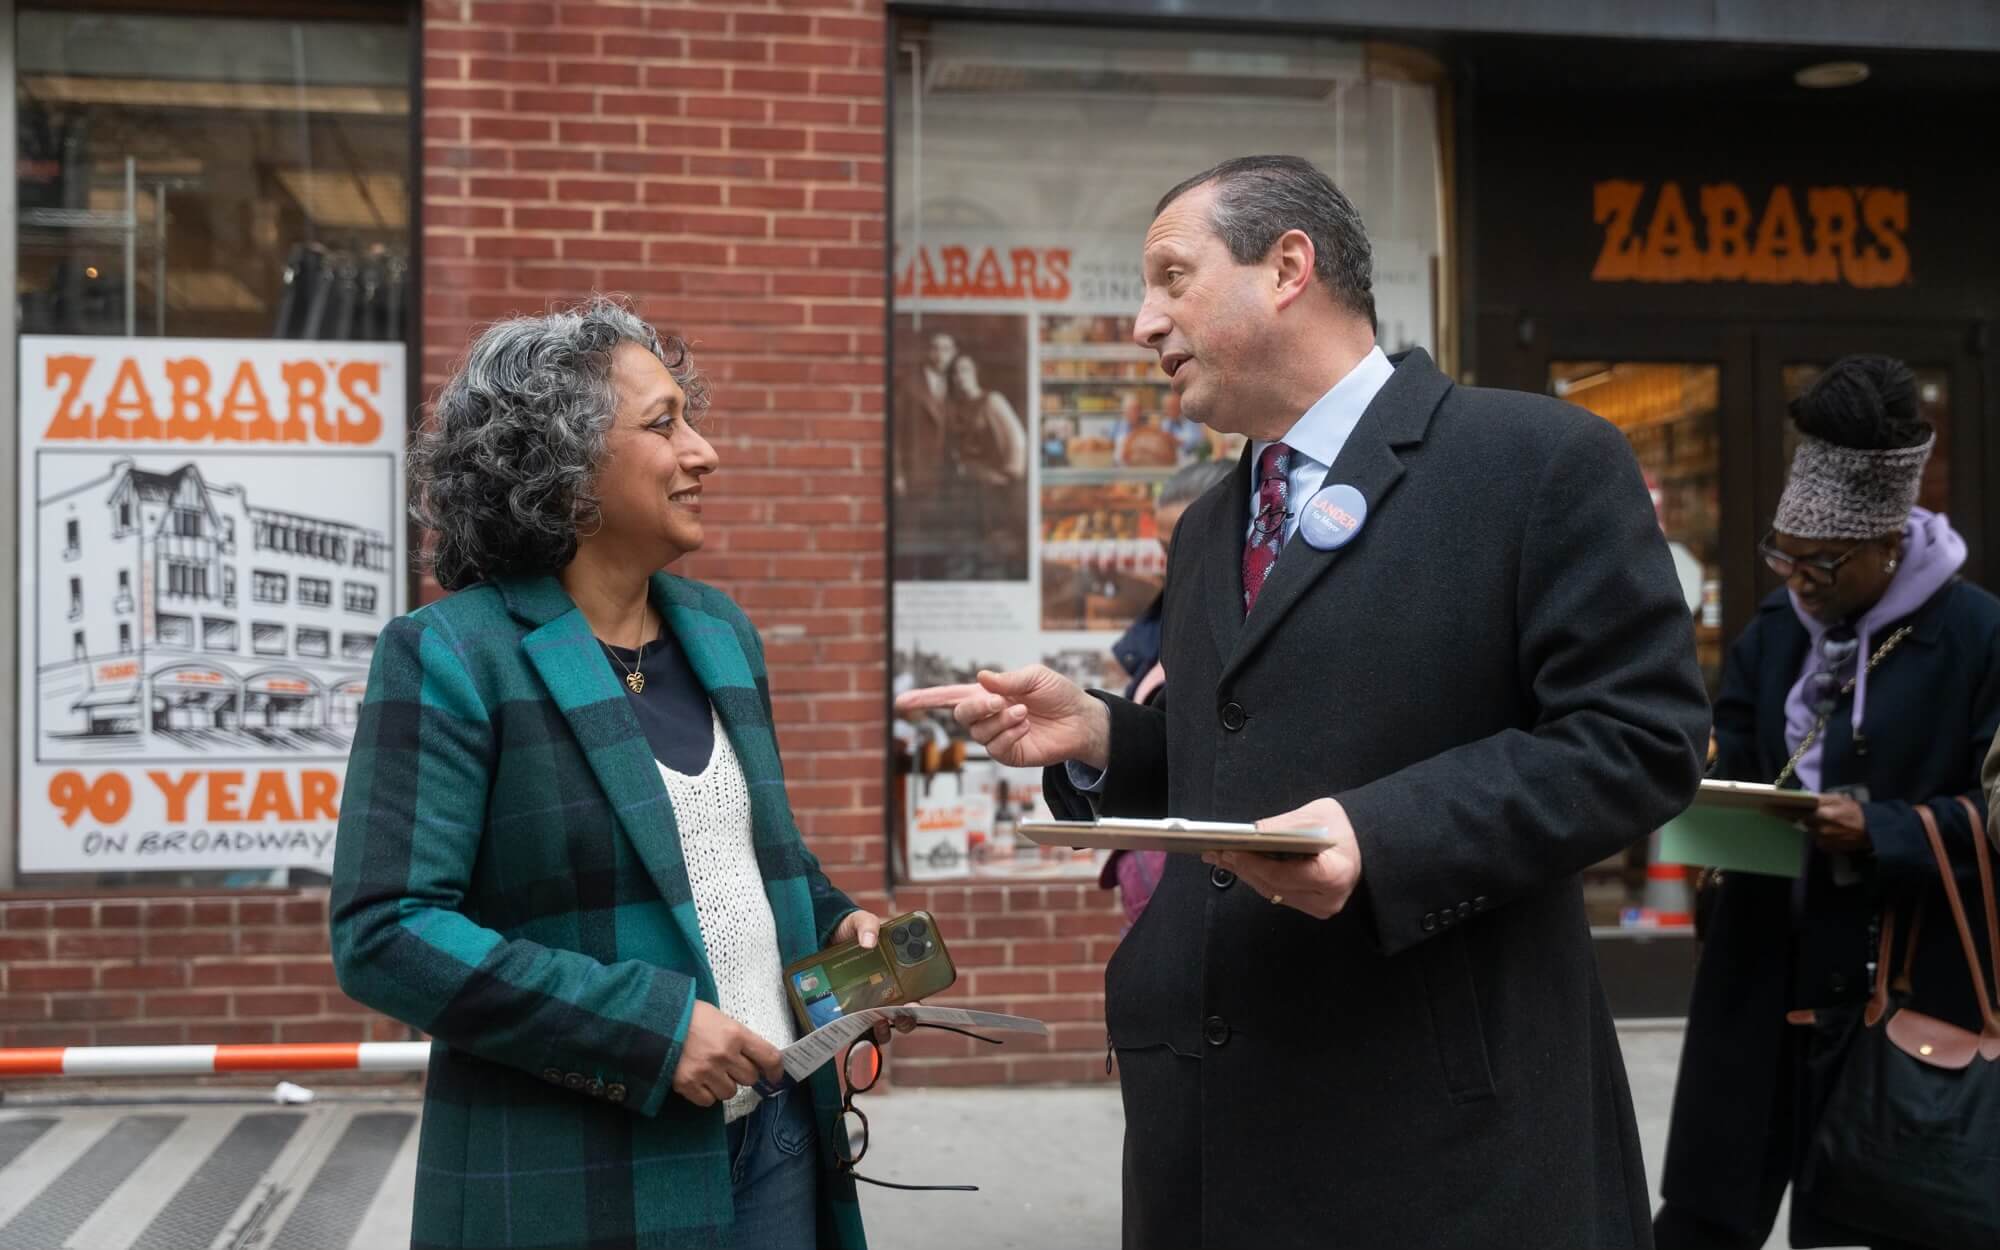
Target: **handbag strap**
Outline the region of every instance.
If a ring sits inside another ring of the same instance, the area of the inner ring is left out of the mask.
[[[1960,893],[1952,864],[1938,828],[1937,821],[1928,804],[1920,802],[1913,805],[1931,846],[1959,935],[1973,983],[1982,1018],[1988,1029],[1995,1027],[1993,999],[1989,992],[1986,974]],[[1982,838],[1975,837],[1973,841],[1980,874],[1985,915],[1990,933],[1996,928],[1996,909],[1990,859]],[[1885,936],[1891,926],[1885,923]]]
[[[1961,794],[1957,799],[1966,812],[1974,843],[1984,897],[1988,940],[1988,957],[1991,962],[1994,990],[1993,1004],[1996,1009],[1994,1021],[2000,1027],[2000,895],[1996,895],[1992,864],[1984,840],[1979,837],[1982,824],[1977,807]]]

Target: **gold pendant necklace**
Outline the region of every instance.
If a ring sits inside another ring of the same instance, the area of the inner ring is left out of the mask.
[[[624,681],[634,695],[642,693],[646,682],[645,676],[642,671],[644,652],[651,640],[642,641],[635,652],[637,664],[628,666],[610,645],[599,640],[619,667],[625,670]],[[645,617],[645,605],[642,599],[641,622],[636,632],[642,630]]]

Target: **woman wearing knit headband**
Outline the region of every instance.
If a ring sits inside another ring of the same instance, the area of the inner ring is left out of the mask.
[[[1656,1237],[1660,1250],[1764,1246],[1788,1182],[1798,1175],[1829,1084],[1812,1029],[1786,1023],[1788,1010],[1850,1006],[1869,997],[1879,914],[1893,903],[1906,919],[1919,905],[1930,920],[1916,934],[1909,1007],[1977,1031],[1981,1025],[1958,935],[1916,805],[1931,809],[1963,881],[1973,881],[1973,829],[1957,796],[1984,807],[1978,771],[2000,724],[2000,600],[1957,577],[1967,549],[1945,516],[1914,506],[1936,435],[1918,413],[1915,377],[1903,363],[1882,357],[1851,357],[1834,364],[1791,408],[1802,439],[1761,557],[1785,581],[1730,650],[1715,713],[1716,775],[1727,779],[1797,786],[1824,796],[1804,823],[1812,840],[1799,878],[1717,873],[1676,1093]],[[1793,1195],[1791,1244],[1904,1247],[1918,1244],[1826,1219],[1808,1193]]]

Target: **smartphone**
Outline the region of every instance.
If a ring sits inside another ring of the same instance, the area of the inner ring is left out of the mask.
[[[800,1029],[807,1033],[854,1011],[922,1000],[943,991],[955,983],[956,971],[941,933],[929,911],[916,910],[887,920],[881,926],[878,943],[872,950],[851,942],[829,947],[784,968],[788,996]]]

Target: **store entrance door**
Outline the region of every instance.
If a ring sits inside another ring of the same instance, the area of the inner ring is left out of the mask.
[[[1829,363],[1847,354],[1876,353],[1904,359],[1917,374],[1921,409],[1939,433],[1919,504],[1948,514],[1973,549],[1965,576],[1980,580],[1985,502],[1979,488],[1985,449],[1978,364],[1968,332],[1946,328],[1667,324],[1632,321],[1520,324],[1512,337],[1519,350],[1487,365],[1493,383],[1552,394],[1602,415],[1626,433],[1648,482],[1694,624],[1698,653],[1712,695],[1718,686],[1726,647],[1747,625],[1759,600],[1779,584],[1754,553],[1783,488],[1796,438],[1786,418],[1787,406]],[[1691,987],[1696,952],[1691,925],[1692,894],[1684,873],[1652,862],[1651,845],[1643,843],[1585,873],[1586,902],[1608,994],[1620,1017],[1683,1015]]]

